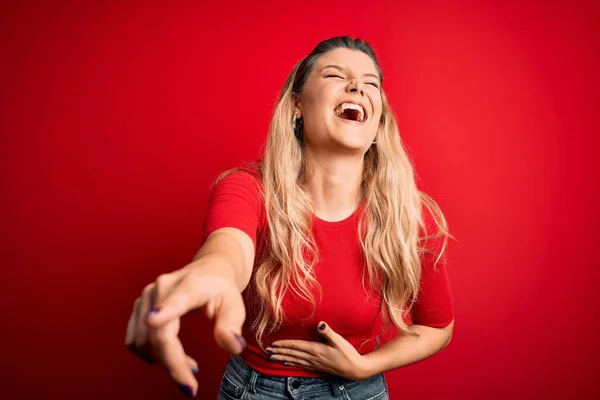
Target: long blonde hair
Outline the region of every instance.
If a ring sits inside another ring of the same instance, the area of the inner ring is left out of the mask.
[[[312,235],[313,205],[306,187],[304,146],[293,126],[294,96],[300,94],[317,58],[325,52],[341,47],[362,51],[372,58],[381,76],[381,71],[373,50],[367,42],[347,37],[338,37],[321,42],[310,55],[297,64],[288,77],[280,94],[270,125],[262,161],[256,168],[262,173],[261,185],[268,228],[262,253],[257,255],[257,265],[249,288],[256,293],[254,304],[257,314],[252,326],[259,344],[263,347],[263,338],[280,327],[284,319],[282,301],[286,291],[291,290],[315,306],[315,290],[320,293],[313,271],[318,258],[318,250]],[[435,256],[437,262],[443,254],[449,234],[444,216],[433,199],[417,189],[412,164],[400,139],[396,121],[382,88],[383,108],[375,143],[365,153],[361,190],[364,207],[360,216],[358,233],[366,268],[363,272],[363,284],[367,290],[382,293],[381,312],[401,333],[410,334],[405,318],[418,294],[421,271],[421,260],[424,254],[433,250],[426,245],[434,238],[443,237],[443,247]],[[422,213],[424,208],[430,212],[437,227],[436,232],[419,235],[426,230]],[[236,170],[226,171],[221,177],[228,174]]]

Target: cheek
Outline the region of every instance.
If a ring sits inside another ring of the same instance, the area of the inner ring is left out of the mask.
[[[382,105],[380,104],[374,106],[374,119],[379,122],[381,118],[382,114]]]
[[[303,112],[305,121],[311,121],[313,120],[318,121],[322,121],[323,117],[327,113],[327,109],[323,105],[323,101],[317,98],[312,98],[305,102]]]
[[[316,131],[325,130],[329,120],[329,115],[333,116],[333,111],[328,109],[323,101],[313,101],[306,105],[304,112],[304,116],[305,126],[309,129]]]
[[[383,101],[381,94],[382,93],[379,93],[375,94],[369,95],[373,109],[373,111],[375,116],[380,117],[382,113]]]
[[[330,92],[327,88],[319,87],[315,87],[315,85],[307,85],[303,93],[302,102],[307,111],[307,112],[314,111],[318,111],[327,101],[331,96]]]
[[[314,140],[322,136],[327,129],[327,125],[324,123],[324,119],[321,111],[317,109],[307,109],[304,118],[304,134],[308,137]]]

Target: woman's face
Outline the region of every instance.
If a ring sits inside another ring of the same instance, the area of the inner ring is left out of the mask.
[[[380,90],[380,81],[376,66],[370,57],[362,52],[339,47],[320,56],[309,76],[297,104],[296,114],[304,119],[304,140],[309,147],[352,150],[359,151],[364,154],[371,145],[377,133],[382,110],[382,98]]]

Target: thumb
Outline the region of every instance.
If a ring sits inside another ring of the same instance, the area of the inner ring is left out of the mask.
[[[146,318],[147,324],[152,327],[159,327],[177,318],[181,317],[192,310],[198,307],[198,304],[203,304],[208,300],[208,296],[204,293],[196,294],[193,297],[187,289],[179,286],[172,291],[169,295],[162,299],[153,307],[149,311]]]
[[[322,321],[317,325],[318,327],[318,332],[327,339],[330,343],[334,344],[338,344],[341,337],[338,333],[337,333],[327,324],[323,321]]]
[[[215,318],[214,337],[218,345],[225,350],[233,354],[240,354],[246,346],[246,340],[241,336],[243,326],[246,316],[245,306],[241,295],[238,291],[233,291],[224,296],[215,313]]]

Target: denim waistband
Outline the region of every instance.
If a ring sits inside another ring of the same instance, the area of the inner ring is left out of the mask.
[[[325,393],[329,393],[335,397],[341,397],[341,394],[344,389],[344,384],[351,381],[347,379],[335,376],[315,377],[286,377],[266,375],[259,373],[250,367],[237,355],[233,355],[230,360],[229,365],[243,381],[248,383],[247,387],[250,392],[254,392],[256,387],[279,393],[288,393],[296,395],[321,392]]]

